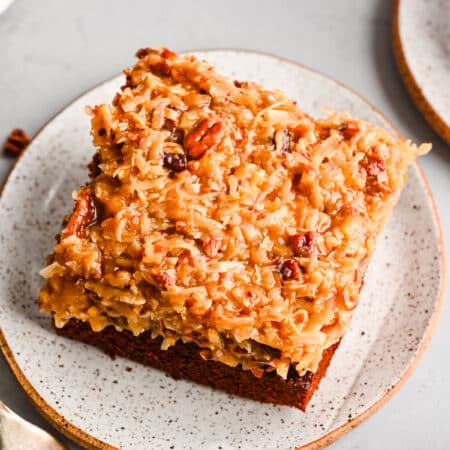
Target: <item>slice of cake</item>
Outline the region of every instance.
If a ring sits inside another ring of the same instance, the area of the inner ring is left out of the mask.
[[[305,408],[349,324],[376,239],[395,204],[413,159],[430,148],[427,144],[417,147],[341,112],[316,121],[281,92],[265,90],[255,83],[234,81],[216,73],[210,65],[191,56],[179,56],[168,50],[142,49],[134,67],[125,71],[126,83],[111,103],[91,107],[93,141],[97,151],[89,168],[91,180],[75,194],[76,204],[41,275],[47,280],[39,295],[40,309],[52,314],[57,333],[96,345],[112,355],[120,355],[166,371],[177,378],[186,378],[252,399]]]

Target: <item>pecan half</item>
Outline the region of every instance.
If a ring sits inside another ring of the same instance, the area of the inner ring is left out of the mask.
[[[94,203],[92,192],[89,188],[85,188],[80,190],[74,210],[63,233],[63,237],[74,235],[82,237],[86,228],[97,220],[97,215]]]
[[[279,262],[278,266],[278,270],[284,280],[294,280],[299,281],[302,273],[298,264],[294,259],[288,259],[283,261]]]
[[[25,148],[29,145],[30,141],[28,134],[24,130],[20,129],[13,129],[8,136],[4,144],[3,148],[3,152],[8,155],[15,157],[21,154]]]
[[[222,122],[209,119],[203,119],[194,130],[185,137],[184,144],[190,159],[198,159],[202,157],[206,151],[215,148],[221,140],[223,135],[223,127]]]
[[[301,257],[308,257],[312,255],[314,248],[314,235],[312,231],[307,231],[309,232],[296,234],[291,237],[291,244],[294,254],[295,255]]]

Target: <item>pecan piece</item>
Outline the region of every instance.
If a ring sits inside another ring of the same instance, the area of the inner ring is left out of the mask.
[[[369,156],[367,159],[367,163],[365,167],[368,176],[371,177],[376,177],[380,174],[386,170],[386,166],[385,162],[381,157],[377,156]]]
[[[166,48],[163,48],[161,52],[161,56],[164,58],[170,59],[174,59],[178,56],[177,53],[174,52]]]
[[[173,172],[180,172],[186,169],[186,159],[185,154],[181,153],[165,152],[163,158],[163,163],[164,167],[168,168]]]
[[[221,140],[223,135],[223,127],[222,122],[209,119],[203,119],[192,132],[187,135],[184,142],[188,155],[190,159],[198,159],[202,157],[207,150],[215,148]]]
[[[297,142],[308,132],[308,127],[305,125],[303,125],[302,124],[297,126],[290,129],[290,136],[292,141]]]
[[[377,196],[375,195],[380,195],[387,189],[383,182],[379,180],[380,175],[384,173],[386,169],[386,164],[384,160],[381,156],[376,148],[373,148],[370,154],[366,154],[362,161],[360,163],[361,167],[366,171],[367,178],[366,179],[366,192],[370,195]]]
[[[314,248],[314,235],[312,231],[307,231],[309,232],[296,234],[292,236],[291,240],[291,244],[294,254],[299,257],[308,257],[312,255]]]
[[[149,67],[151,71],[158,75],[163,76],[167,76],[171,74],[171,68],[165,59],[161,58],[159,60],[151,61],[149,63]]]
[[[21,154],[25,148],[29,145],[30,141],[28,134],[24,130],[20,129],[13,129],[8,136],[4,144],[3,149],[4,153],[11,156],[15,157]]]
[[[149,55],[159,55],[164,58],[166,58],[173,59],[177,54],[165,48],[160,49],[144,48],[140,48],[135,54],[135,56],[139,59],[141,59]]]
[[[359,131],[359,130],[358,126],[354,123],[353,122],[349,122],[343,124],[338,128],[344,138],[344,139],[348,140],[355,136]]]
[[[322,140],[326,140],[330,135],[330,128],[324,127],[320,127],[317,129],[317,133],[320,139]]]
[[[162,127],[162,128],[171,132],[172,133],[175,129],[176,131],[176,125],[174,121],[170,119],[166,118]]]
[[[141,59],[150,54],[155,52],[155,51],[149,48],[142,48],[138,50],[135,55],[138,59]]]
[[[278,270],[284,280],[294,280],[299,281],[302,273],[298,264],[294,259],[288,259],[283,261],[279,262],[278,266]]]
[[[66,237],[71,235],[75,235],[79,237],[82,237],[86,228],[97,220],[97,215],[94,203],[92,192],[89,188],[83,188],[78,194],[77,201],[73,212],[64,231],[63,236]]]

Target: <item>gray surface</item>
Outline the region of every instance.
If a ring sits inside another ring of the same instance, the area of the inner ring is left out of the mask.
[[[166,2],[146,1],[27,1],[17,0],[9,10],[0,17],[0,141],[4,140],[11,128],[19,126],[33,134],[57,112],[76,96],[99,82],[117,73],[126,65],[132,63],[134,50],[143,46],[166,46],[177,50],[212,47],[236,47],[262,50],[290,58],[330,75],[361,93],[390,119],[406,136],[418,141],[431,141],[434,145],[433,153],[421,160],[440,210],[446,240],[450,243],[450,149],[429,127],[414,107],[403,86],[395,67],[390,40],[391,1],[386,0],[244,1],[201,1],[171,0]],[[447,304],[433,340],[420,366],[397,395],[365,423],[330,447],[334,449],[450,449],[450,411],[449,354],[450,328],[444,325],[450,321],[450,311]],[[35,411],[0,356],[0,398],[25,418],[47,429],[52,430]],[[2,157],[0,161],[0,179],[4,177],[12,161]],[[69,443],[69,449],[78,449],[75,445]]]

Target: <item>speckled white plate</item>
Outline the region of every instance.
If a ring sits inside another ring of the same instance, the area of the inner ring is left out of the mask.
[[[41,281],[37,273],[44,264],[44,256],[51,250],[63,216],[72,209],[71,192],[87,179],[86,165],[93,155],[89,133],[89,120],[83,106],[111,100],[122,81],[121,77],[100,85],[78,99],[52,120],[37,136],[11,173],[0,200],[0,326],[0,344],[16,376],[39,410],[61,431],[89,448],[157,449],[287,449],[302,446],[317,448],[324,446],[359,423],[390,397],[415,366],[431,335],[442,302],[444,256],[438,219],[426,182],[417,166],[411,168],[408,181],[399,203],[381,238],[368,272],[360,303],[348,334],[344,338],[318,391],[313,398],[306,414],[293,408],[272,406],[235,397],[184,381],[175,381],[162,373],[122,359],[112,360],[95,348],[56,336],[50,326],[50,319],[39,312],[35,300]],[[216,50],[197,52],[234,78],[255,80],[268,87],[281,87],[298,101],[310,113],[321,116],[323,105],[344,110],[392,130],[387,121],[366,102],[344,86],[304,67],[272,56],[242,51]]]
[[[401,74],[409,91],[418,107],[433,128],[450,144],[450,0],[396,0],[396,6],[394,10],[393,31],[393,40],[395,53]]]

